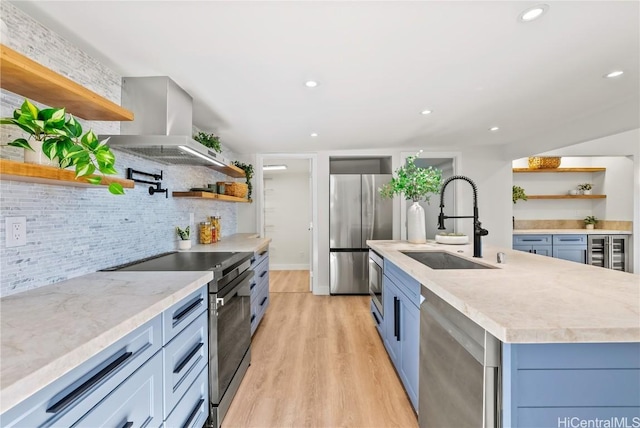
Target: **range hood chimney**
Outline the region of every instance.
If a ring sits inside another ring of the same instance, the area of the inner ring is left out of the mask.
[[[128,122],[121,122],[121,135],[100,135],[101,138],[109,137],[108,143],[112,148],[132,153],[164,164],[183,165],[196,165],[214,167],[224,167],[225,163],[219,154],[196,141],[192,137],[192,97],[167,76],[156,77],[123,77],[122,83],[121,105],[134,112],[135,120]]]

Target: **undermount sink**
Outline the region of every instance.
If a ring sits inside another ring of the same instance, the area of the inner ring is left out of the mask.
[[[400,251],[405,255],[433,269],[495,269],[495,267],[474,262],[468,260],[451,254],[446,252],[438,251]]]

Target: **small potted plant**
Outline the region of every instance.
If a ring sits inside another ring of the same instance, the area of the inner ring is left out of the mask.
[[[586,230],[587,229],[594,229],[595,223],[596,225],[599,220],[594,216],[586,216],[584,220]]]
[[[207,147],[211,148],[217,152],[217,153],[221,153],[222,151],[221,147],[220,138],[214,134],[208,134],[203,132],[199,132],[193,136],[194,139]]]
[[[586,183],[578,185],[578,190],[584,195],[591,195],[592,191],[592,184],[588,183]]]
[[[191,248],[190,231],[190,227],[188,226],[184,229],[179,228],[181,227],[176,227],[176,232],[178,235],[180,239],[178,242],[179,248],[181,250],[187,250]]]
[[[1,118],[0,124],[16,126],[29,135],[29,140],[22,138],[17,138],[7,144],[25,149],[25,162],[30,163],[42,163],[30,158],[30,152],[43,153],[49,159],[56,162],[60,168],[74,167],[76,177],[87,177],[87,181],[92,184],[100,184],[105,174],[116,174],[115,166],[115,157],[105,140],[100,141],[91,130],[83,134],[82,126],[71,115],[67,115],[64,108],[49,108],[40,110],[29,101],[25,99],[21,107],[14,111],[13,117]],[[125,194],[121,184],[113,182],[109,184],[108,190],[113,194]],[[88,177],[97,172],[102,173],[102,177],[98,176]]]

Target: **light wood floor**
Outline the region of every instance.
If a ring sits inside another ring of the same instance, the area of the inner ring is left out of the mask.
[[[386,353],[369,312],[369,296],[317,296],[306,292],[270,292],[270,304],[252,342],[252,362],[223,422],[224,427],[417,427],[417,418]],[[273,281],[278,280],[280,273],[271,277]]]
[[[269,274],[270,282],[270,292],[274,293],[281,292],[310,292],[310,285],[309,270],[270,270]]]

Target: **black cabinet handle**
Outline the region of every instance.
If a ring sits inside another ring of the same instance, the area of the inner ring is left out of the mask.
[[[541,239],[528,239],[524,238],[526,239],[521,239],[521,241],[526,242],[541,242],[545,240]]]
[[[186,365],[198,352],[204,345],[204,343],[203,342],[199,342],[188,354],[176,367],[173,372],[175,374],[179,373]]]
[[[86,392],[119,367],[134,354],[131,352],[126,352],[109,364],[78,387],[46,410],[47,413],[57,413],[70,405]]]
[[[124,428],[130,428],[132,427],[134,423],[132,421],[128,421],[121,427]]]
[[[188,428],[191,424],[193,420],[197,415],[204,401],[204,399],[200,399],[197,404],[192,411],[189,416],[182,428]]]
[[[250,262],[251,264],[255,263],[256,260],[255,257],[252,257],[250,260]]]
[[[375,312],[372,312],[372,314],[377,324],[380,325],[380,321],[377,316]]]
[[[253,290],[255,288],[256,284],[254,281],[250,286],[250,290]]]
[[[395,335],[397,341],[400,341],[400,301],[395,295],[394,298],[394,337]]]
[[[255,314],[251,316],[250,322],[253,322],[255,320],[256,316]]]
[[[267,271],[266,270],[262,272],[259,277],[262,278],[269,272]]]
[[[533,253],[536,254],[537,254],[537,250],[533,249]]]
[[[268,250],[265,250],[261,252],[260,251],[259,256],[262,256],[268,252]]]
[[[263,306],[266,301],[268,298],[266,295],[262,300],[260,304],[260,306]]]
[[[182,310],[178,313],[173,316],[173,324],[175,325],[181,322],[182,318],[184,318],[191,311],[202,303],[203,299],[201,296],[200,298],[196,300]]]
[[[577,241],[579,242],[582,240],[579,238],[559,238],[558,240],[562,242],[573,242]]]

